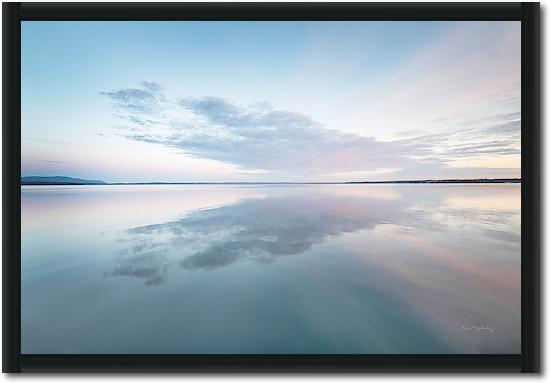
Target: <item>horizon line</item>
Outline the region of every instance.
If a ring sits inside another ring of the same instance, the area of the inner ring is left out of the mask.
[[[88,184],[103,185],[131,185],[164,184],[180,185],[221,184],[380,184],[403,183],[521,183],[522,177],[514,178],[460,178],[430,179],[378,180],[380,181],[371,180],[355,181],[306,181],[302,182],[290,181],[222,181],[218,182],[214,181],[179,181],[175,182],[161,181],[157,181],[145,182],[141,181],[133,182],[108,182],[100,180],[94,180],[80,179],[75,177],[59,176],[21,176],[21,182],[25,178],[74,178],[76,182],[54,182],[50,181],[40,182],[41,181],[25,183],[27,185],[54,185],[63,184],[84,185]]]

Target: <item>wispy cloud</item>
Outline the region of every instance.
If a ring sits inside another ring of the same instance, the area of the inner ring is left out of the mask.
[[[434,123],[445,127],[437,129],[437,133],[424,134],[420,131],[406,132],[403,136],[411,136],[408,138],[403,138],[400,142],[408,142],[423,143],[432,149],[442,161],[447,162],[460,157],[468,157],[488,155],[505,155],[521,153],[521,116],[519,112],[512,113],[502,113],[486,116],[471,117],[467,118],[461,115],[435,120]]]

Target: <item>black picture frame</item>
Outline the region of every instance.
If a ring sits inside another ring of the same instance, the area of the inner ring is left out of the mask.
[[[521,372],[540,373],[540,131],[540,52],[539,3],[3,3],[3,199],[3,355],[2,372],[299,372]],[[521,68],[522,150],[521,285],[522,335],[521,354],[517,355],[41,355],[22,355],[20,346],[21,310],[21,208],[20,184],[21,168],[21,41],[20,22],[26,20],[517,20],[521,21]]]

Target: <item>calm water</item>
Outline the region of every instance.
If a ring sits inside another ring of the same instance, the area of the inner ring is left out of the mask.
[[[265,186],[175,185],[169,186],[22,186],[22,353],[520,353],[520,185],[319,185]]]

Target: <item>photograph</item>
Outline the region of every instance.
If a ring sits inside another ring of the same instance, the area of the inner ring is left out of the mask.
[[[521,21],[23,21],[21,32],[21,354],[350,355],[521,354],[521,251],[522,188]]]

